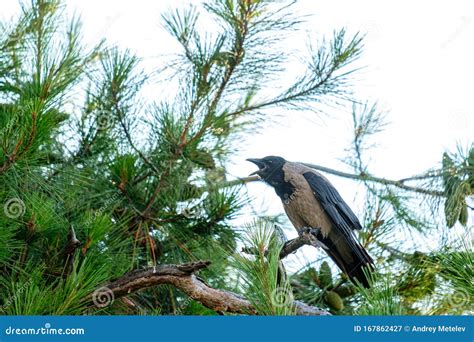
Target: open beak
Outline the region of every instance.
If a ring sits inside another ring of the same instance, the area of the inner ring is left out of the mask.
[[[265,164],[260,160],[262,159],[252,158],[251,158],[246,159],[246,160],[255,164],[259,167],[259,170],[256,171],[251,173],[249,176],[255,175],[259,175],[259,172],[263,169],[265,168]]]

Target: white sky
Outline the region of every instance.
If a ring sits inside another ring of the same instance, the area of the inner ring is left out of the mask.
[[[440,162],[442,152],[447,149],[454,151],[457,141],[465,146],[473,141],[474,133],[473,87],[474,73],[474,3],[470,1],[373,1],[333,0],[329,1],[299,0],[295,8],[298,13],[311,16],[289,43],[289,51],[304,50],[309,35],[317,39],[344,26],[351,32],[366,32],[365,51],[360,62],[367,67],[358,76],[354,88],[359,99],[377,101],[382,109],[389,111],[388,119],[391,124],[380,134],[379,147],[370,153],[371,160],[370,169],[375,175],[398,179],[418,173]],[[229,170],[232,176],[246,176],[256,168],[244,160],[249,157],[262,157],[268,155],[280,155],[289,160],[302,161],[338,168],[345,168],[339,161],[350,141],[350,112],[338,112],[323,120],[314,116],[274,109],[282,117],[278,125],[268,127],[244,142],[238,155],[233,157]],[[143,0],[65,0],[67,6],[81,15],[87,40],[93,43],[105,36],[109,42],[136,52],[150,69],[158,68],[157,57],[176,51],[176,44],[160,26],[160,15],[165,9],[179,7],[191,3],[199,5],[200,1],[170,0],[153,1]],[[262,184],[250,184],[248,189],[258,208],[263,202],[270,214],[282,212],[281,203],[271,189]],[[349,181],[329,176],[346,200],[360,212],[362,203],[356,199],[356,187]],[[9,18],[18,11],[18,0],[0,0],[0,17]],[[149,97],[155,100],[153,88],[149,88]]]

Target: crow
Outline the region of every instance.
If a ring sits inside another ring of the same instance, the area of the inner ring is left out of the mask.
[[[315,170],[300,163],[289,162],[279,156],[268,156],[261,159],[251,158],[246,160],[258,165],[259,169],[250,175],[259,175],[261,180],[272,186],[282,202],[285,211],[289,219],[299,233],[305,230],[310,229],[330,257],[336,264],[353,282],[357,279],[364,287],[369,287],[369,283],[363,268],[373,269],[373,261],[361,244],[357,241],[353,231],[362,229],[360,222],[349,206],[345,203],[336,189],[324,176]]]

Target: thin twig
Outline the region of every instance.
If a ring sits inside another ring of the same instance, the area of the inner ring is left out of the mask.
[[[201,138],[208,128],[208,125],[204,123],[197,133],[188,139],[185,138],[190,128],[194,116],[195,106],[193,105],[190,113],[187,118],[185,126],[180,136],[180,141],[175,152],[169,160],[168,167],[160,176],[156,187],[148,201],[142,215],[142,216],[146,218],[155,200],[165,183],[165,180],[170,173],[173,165],[184,150],[185,147],[190,144]],[[233,53],[235,57],[231,63],[227,67],[220,85],[213,99],[206,115],[206,118],[213,115],[214,111],[222,97],[225,89],[228,85],[237,65],[241,62],[244,51],[244,40],[248,32],[247,25],[249,23],[244,21],[243,31],[240,39],[235,38],[235,43],[233,49]]]
[[[326,167],[314,164],[301,163],[311,168],[331,174],[342,177],[352,179],[374,182],[386,185],[392,185],[405,190],[424,194],[434,196],[441,197],[445,196],[444,192],[435,190],[431,190],[423,188],[413,186],[409,186],[404,184],[399,181],[382,178],[363,173],[358,175],[344,172],[336,170]]]
[[[314,169],[327,173],[341,177],[350,179],[373,182],[388,185],[394,186],[405,190],[423,194],[438,197],[445,197],[444,191],[433,190],[412,186],[407,185],[402,182],[374,176],[363,173],[361,174],[354,174],[336,170],[334,169],[319,165],[307,163],[302,163],[302,164]],[[261,179],[257,176],[250,176],[248,177],[240,178],[236,180],[225,182],[221,184],[221,187],[229,187],[253,182]]]

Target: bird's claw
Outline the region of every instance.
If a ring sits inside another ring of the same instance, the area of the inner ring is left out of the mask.
[[[306,234],[310,234],[314,236],[316,236],[321,232],[321,228],[317,227],[318,228],[308,227],[304,227],[299,231],[299,235],[301,236]]]
[[[309,227],[305,227],[299,231],[299,232],[300,237],[305,237],[310,243],[312,245],[315,247],[320,247],[323,249],[328,250],[328,248],[324,243],[320,241],[317,237],[321,231],[321,228],[317,227],[318,228]]]

